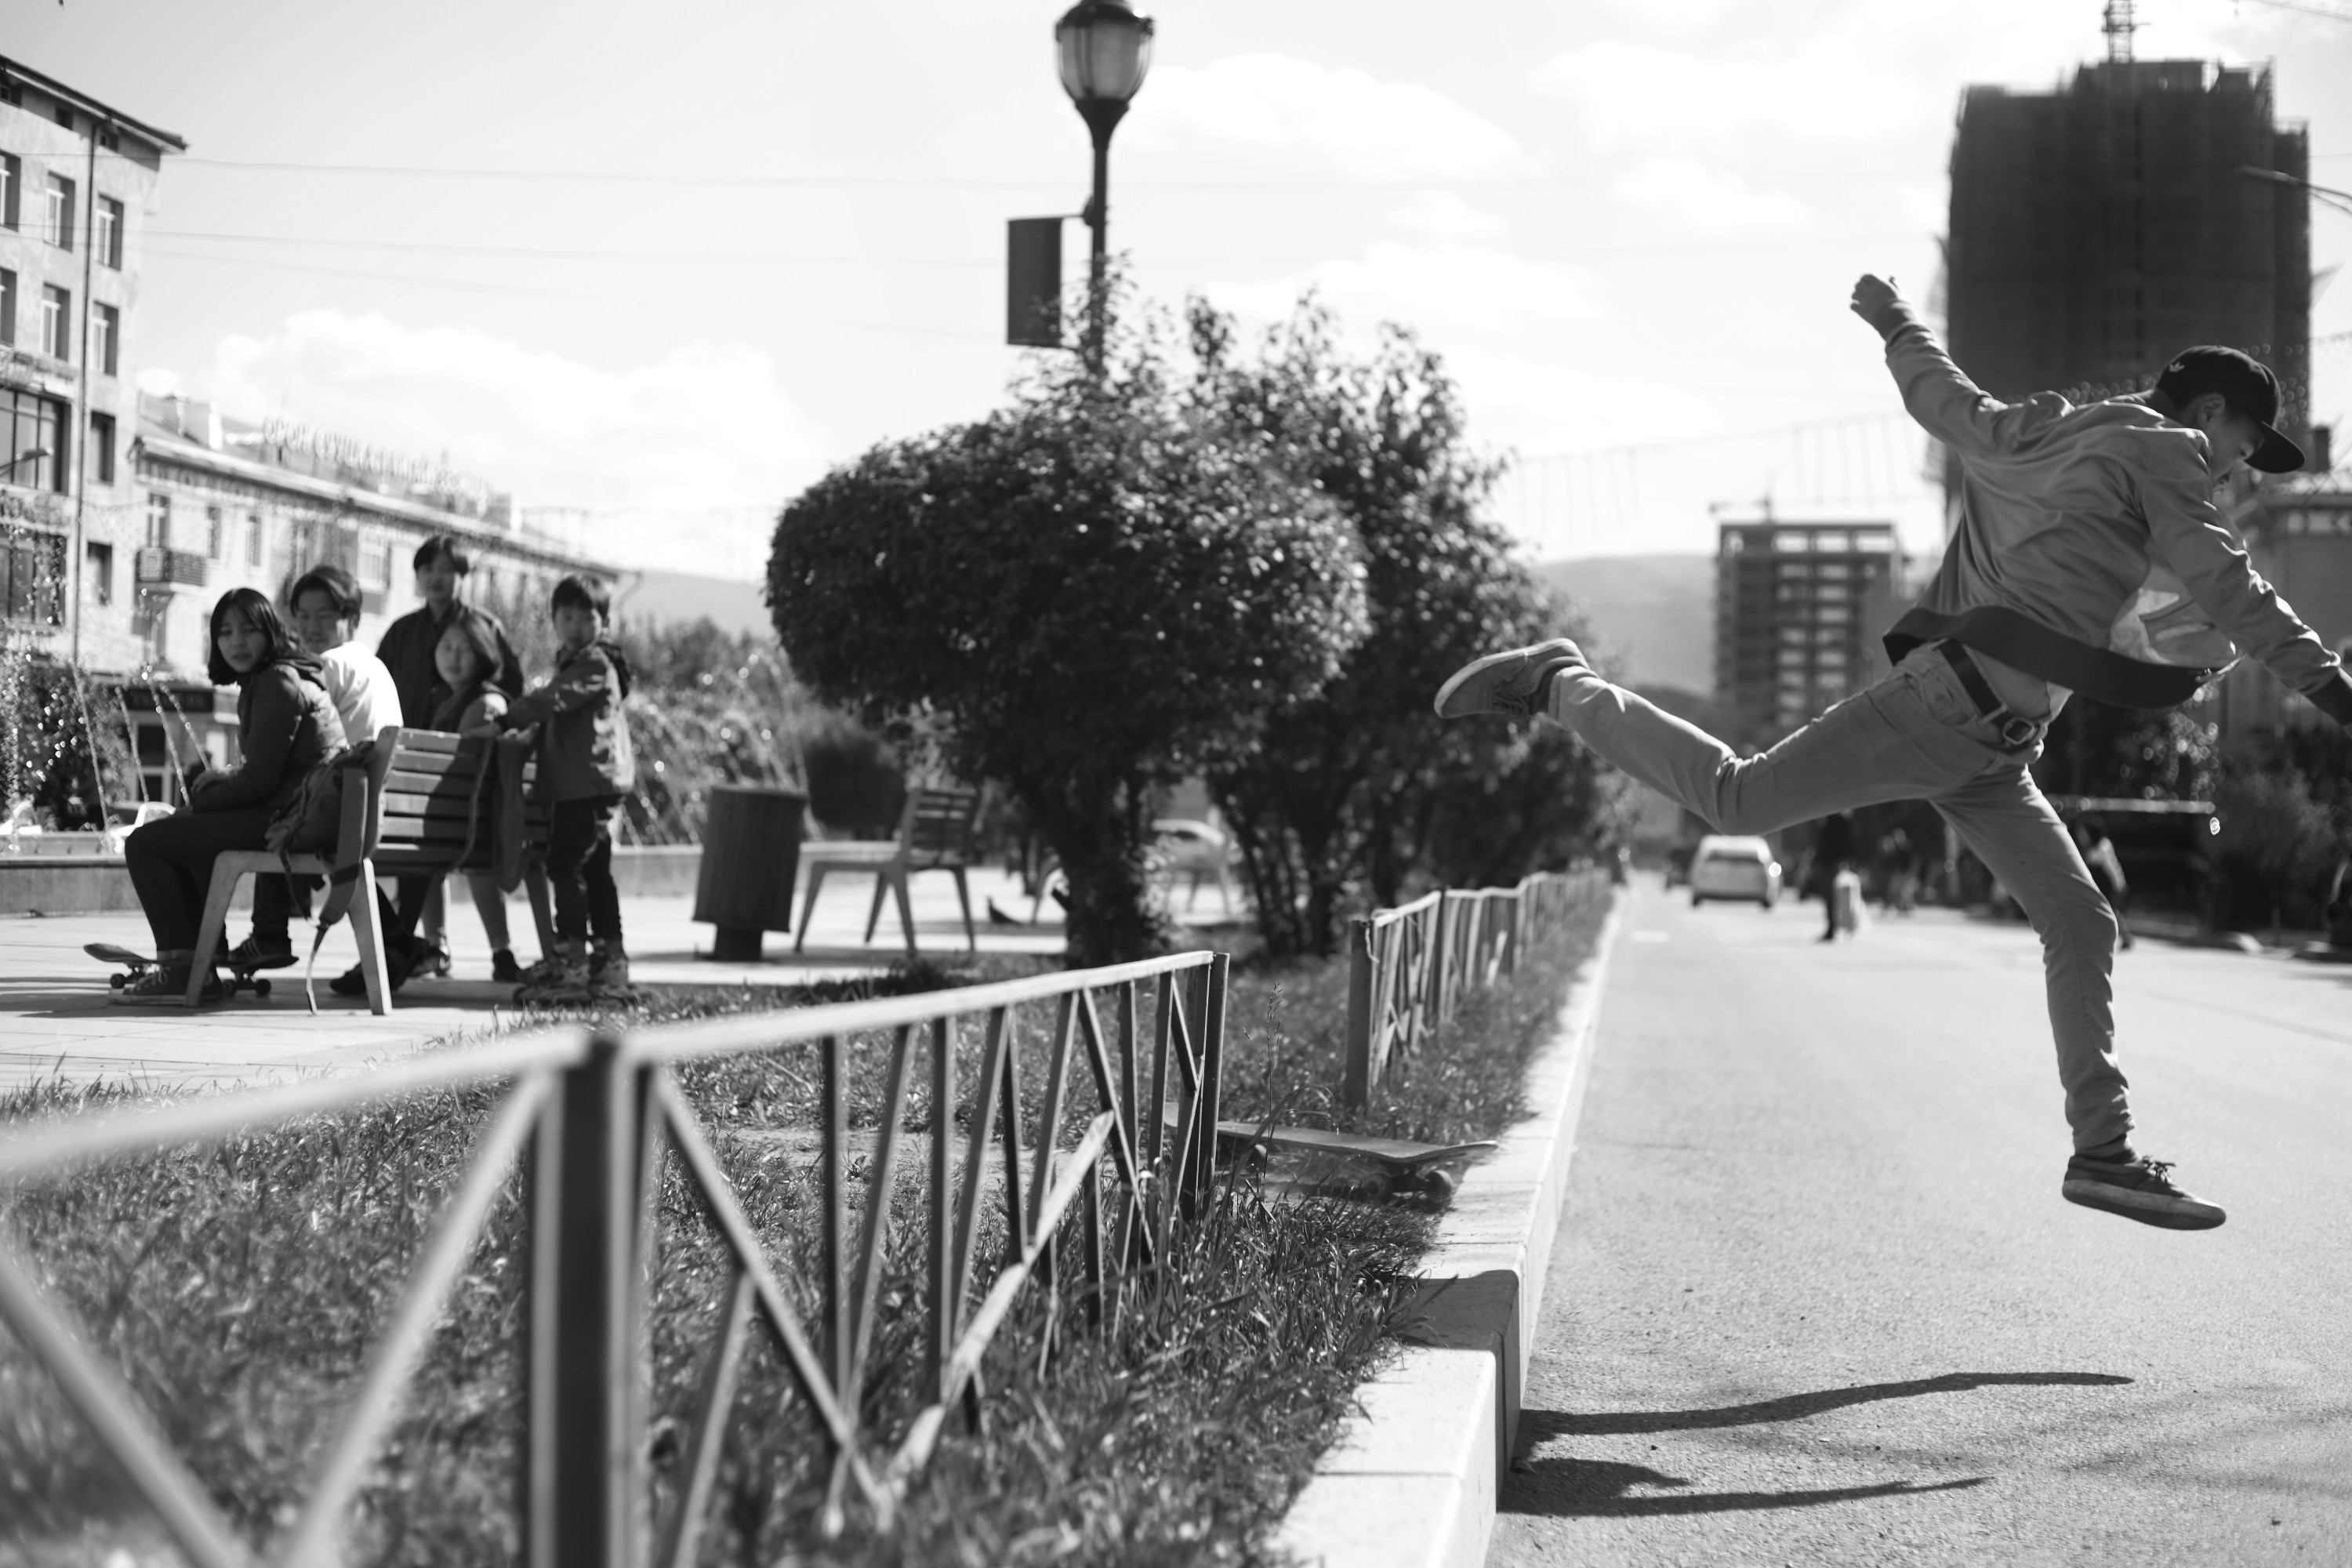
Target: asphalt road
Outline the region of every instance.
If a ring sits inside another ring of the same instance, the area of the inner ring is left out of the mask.
[[[2143,1152],[2178,1162],[2177,1181],[2231,1212],[2216,1232],[2169,1233],[2064,1204],[2057,1194],[2068,1146],[2043,1008],[2039,947],[2028,931],[1936,912],[1871,924],[1854,942],[1819,945],[1820,906],[1692,908],[1649,879],[1637,886],[1614,959],[1514,1467],[1504,1490],[1489,1564],[2352,1563],[2352,970],[2145,942],[2119,958],[2117,1017]]]

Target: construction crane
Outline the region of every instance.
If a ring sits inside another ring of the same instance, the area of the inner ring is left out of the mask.
[[[2103,26],[2107,41],[2107,58],[2110,63],[2129,63],[2133,58],[2133,36],[2138,27],[2136,18],[2135,0],[2105,0]]]

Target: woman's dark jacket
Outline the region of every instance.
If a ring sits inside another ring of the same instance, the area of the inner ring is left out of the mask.
[[[254,806],[274,808],[296,792],[315,764],[346,749],[348,742],[337,709],[310,660],[280,659],[242,679],[237,703],[242,759],[235,768],[201,773],[191,787],[191,805],[199,813]]]

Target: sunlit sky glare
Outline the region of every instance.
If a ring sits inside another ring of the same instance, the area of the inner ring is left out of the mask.
[[[420,0],[368,7],[279,0],[17,0],[0,49],[192,144],[166,171],[131,345],[152,384],[451,460],[534,503],[603,509],[595,545],[623,561],[750,576],[764,556],[764,513],[867,444],[981,413],[1000,398],[1020,353],[1002,345],[1003,219],[1078,210],[1087,189],[1087,136],[1055,79],[1049,35],[1062,5],[959,0],[505,4]],[[1110,232],[1147,298],[1175,307],[1192,290],[1263,323],[1313,284],[1365,340],[1381,319],[1418,327],[1462,382],[1475,439],[1533,460],[1495,505],[1539,556],[1711,548],[1710,505],[1772,497],[1783,514],[1892,516],[1924,547],[1938,529],[1873,335],[1844,310],[1853,276],[1876,269],[1924,300],[1935,277],[1953,116],[1969,82],[2045,89],[2104,51],[2101,0],[1588,0],[1579,5],[1146,0],[1160,24],[1155,68],[1114,144]],[[2281,116],[2309,122],[2317,183],[2352,188],[2352,22],[2248,0],[2140,0],[2139,56],[2274,62]],[[2315,267],[2352,260],[2352,215],[2314,209]],[[2352,414],[2352,353],[2324,358],[2315,417]],[[2351,282],[2321,296],[2314,335],[2352,331]],[[1802,439],[1717,439],[1812,422]]]

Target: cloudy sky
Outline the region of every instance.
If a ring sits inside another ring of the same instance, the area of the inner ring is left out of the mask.
[[[622,560],[751,575],[762,556],[761,515],[868,443],[978,413],[998,398],[1018,353],[1002,346],[1003,219],[1076,210],[1086,195],[1087,141],[1052,72],[1053,5],[962,0],[504,4],[426,0],[365,8],[285,0],[70,0],[11,7],[7,53],[189,141],[146,237],[136,355],[156,384],[450,460],[536,503],[596,509],[598,544]],[[1870,333],[1843,312],[1852,278],[1874,268],[1924,297],[1934,279],[1953,113],[1969,82],[2045,89],[2103,51],[2100,0],[1613,0],[1444,7],[1390,0],[1168,0],[1153,71],[1115,144],[1111,233],[1150,297],[1173,304],[1192,290],[1262,321],[1313,285],[1362,333],[1384,319],[1416,326],[1460,377],[1479,439],[1522,460],[1496,507],[1539,556],[1710,548],[1711,506],[1896,518],[1924,545],[1937,527]],[[2140,55],[2274,61],[2282,115],[2310,122],[2317,182],[2352,187],[2352,0],[2141,0]],[[2352,349],[2322,363],[2318,416],[2352,415]],[[2352,258],[2352,215],[2315,211],[2317,265]],[[2321,298],[2315,334],[2352,332],[2350,283]]]

